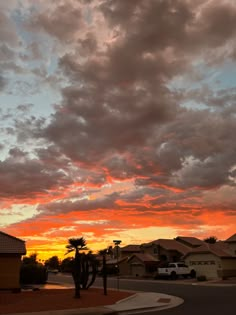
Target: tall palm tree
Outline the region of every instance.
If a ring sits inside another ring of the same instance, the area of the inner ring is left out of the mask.
[[[86,240],[82,237],[78,238],[70,238],[68,241],[69,244],[66,246],[67,250],[67,254],[73,251],[75,251],[75,256],[72,274],[74,283],[75,285],[75,298],[80,298],[80,287],[81,267],[81,257],[80,250],[87,250],[86,244]]]

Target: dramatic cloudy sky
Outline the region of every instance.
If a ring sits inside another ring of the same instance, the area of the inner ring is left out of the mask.
[[[236,2],[231,0],[16,0],[0,1],[0,118],[0,229],[27,241],[28,250],[36,251],[40,254],[53,250],[57,254],[64,253],[67,238],[84,235],[91,249],[102,248],[112,244],[113,239],[122,239],[122,245],[142,243],[160,238],[172,238],[178,235],[196,236],[200,238],[215,235],[222,240],[236,232],[236,44]]]

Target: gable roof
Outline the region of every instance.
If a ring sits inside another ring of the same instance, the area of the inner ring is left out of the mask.
[[[130,244],[132,245],[123,246],[125,247],[120,248],[121,252],[140,252],[140,245],[136,245]]]
[[[183,244],[173,239],[160,239],[153,241],[149,243],[144,244],[141,246],[148,247],[155,245],[160,246],[165,249],[168,250],[173,250],[177,251],[182,254],[186,254],[190,250],[192,249],[186,245]]]
[[[118,261],[115,257],[115,259],[110,259],[106,261],[106,265],[114,265],[119,264],[128,259],[126,258],[128,257],[123,257],[125,258],[119,258]]]
[[[204,241],[201,240],[195,237],[177,236],[179,237],[176,237],[176,240],[181,242],[181,241],[185,243],[185,244],[189,246],[194,247],[200,246],[204,244]]]
[[[185,257],[191,254],[202,254],[209,253],[213,254],[218,257],[223,258],[236,258],[236,254],[235,256],[229,246],[223,242],[220,241],[213,244],[207,243],[204,244],[199,247],[193,249],[186,254]]]
[[[26,254],[26,250],[25,243],[24,241],[20,239],[10,235],[1,231],[0,232],[0,254],[17,254],[24,255]]]
[[[156,259],[156,258],[149,254],[137,253],[135,254],[133,254],[128,260],[129,263],[133,258],[137,257],[135,258],[139,259],[142,262],[146,263],[155,262],[156,262],[156,263],[160,261]]]
[[[231,236],[227,239],[226,238],[225,242],[236,242],[236,232],[235,234]]]

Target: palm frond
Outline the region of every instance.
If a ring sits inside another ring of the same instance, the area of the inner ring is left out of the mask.
[[[74,250],[88,250],[88,248],[86,246],[86,240],[82,237],[78,238],[72,238],[68,239],[68,243],[70,243],[66,245],[66,247],[68,250],[68,252],[70,252]]]

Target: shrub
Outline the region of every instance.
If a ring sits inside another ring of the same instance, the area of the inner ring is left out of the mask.
[[[48,278],[46,267],[40,264],[22,264],[20,272],[20,283],[23,284],[43,284],[47,282],[47,278]]]

